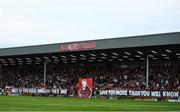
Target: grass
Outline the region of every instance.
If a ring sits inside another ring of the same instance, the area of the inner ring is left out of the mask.
[[[180,103],[161,102],[143,101],[123,100],[98,99],[87,99],[69,98],[65,98],[45,97],[40,97],[22,96],[0,96],[0,111],[132,111],[130,110],[138,111],[180,111]]]

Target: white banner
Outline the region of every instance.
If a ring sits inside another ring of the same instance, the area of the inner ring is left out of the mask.
[[[12,88],[11,90],[12,94],[15,94],[20,93],[18,94],[23,93],[39,94],[59,94],[66,95],[67,94],[67,90],[65,89],[52,89],[38,88]]]
[[[158,91],[142,90],[127,90],[121,89],[123,90],[100,90],[100,95],[109,96],[138,96],[147,97],[145,96],[150,97],[167,97],[174,98],[178,98],[180,94],[179,95],[179,91]]]

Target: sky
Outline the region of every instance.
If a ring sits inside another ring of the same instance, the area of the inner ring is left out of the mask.
[[[0,48],[34,45],[46,44],[77,41],[86,40],[100,39],[122,37],[140,35],[152,34],[172,32],[176,32],[180,31],[180,0],[0,0]]]

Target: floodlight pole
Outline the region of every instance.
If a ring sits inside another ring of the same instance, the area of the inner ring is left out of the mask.
[[[44,85],[46,85],[46,61],[44,61]]]
[[[148,82],[149,84],[149,56],[147,54],[146,61],[146,86],[147,90],[149,86]]]

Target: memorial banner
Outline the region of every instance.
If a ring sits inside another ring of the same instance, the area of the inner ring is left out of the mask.
[[[92,78],[80,78],[79,80],[78,93],[78,97],[83,98],[91,98],[92,94]]]

